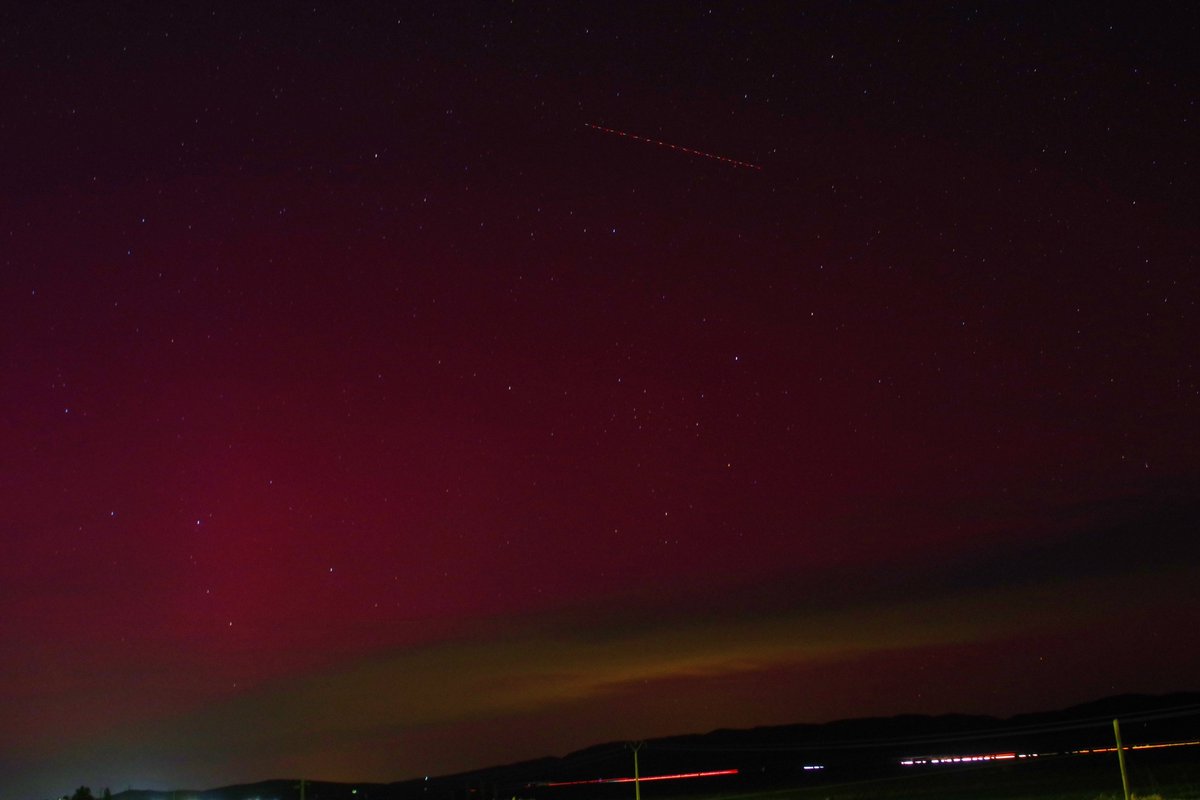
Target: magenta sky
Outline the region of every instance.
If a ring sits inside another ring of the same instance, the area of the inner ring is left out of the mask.
[[[1088,6],[920,7],[825,4],[805,12],[674,6],[493,7],[367,3],[237,7],[202,3],[123,5],[120,13],[53,3],[4,14],[0,178],[0,708],[0,789],[20,800],[48,798],[80,786],[200,788],[276,776],[387,781],[566,751],[602,740],[895,712],[1016,713],[1121,693],[1198,689],[1198,446],[1195,11],[1157,20]],[[763,166],[758,172],[598,131],[590,123]]]

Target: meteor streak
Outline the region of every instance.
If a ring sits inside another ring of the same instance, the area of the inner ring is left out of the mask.
[[[596,130],[652,144],[693,155],[712,159],[726,163],[733,166],[757,170],[763,170],[760,165],[706,152],[645,137],[591,123],[584,123],[589,127]]]

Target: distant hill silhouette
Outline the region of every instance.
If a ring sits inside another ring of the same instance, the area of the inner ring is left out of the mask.
[[[739,774],[677,783],[669,792],[655,788],[657,797],[689,793],[757,791],[822,776],[887,774],[897,771],[900,759],[927,756],[1012,752],[1044,754],[1113,746],[1111,719],[1120,718],[1125,745],[1200,739],[1200,692],[1160,695],[1120,695],[1052,712],[1022,714],[1005,719],[979,715],[910,715],[842,720],[820,724],[797,724],[674,736],[645,741],[640,752],[641,776],[735,769]],[[306,782],[305,800],[489,800],[512,797],[575,800],[630,795],[625,786],[615,795],[613,783],[557,787],[552,784],[632,776],[632,757],[626,742],[608,742],[569,753],[442,776],[387,783]],[[224,800],[300,800],[300,779],[290,778],[203,790],[153,791],[129,790],[113,795],[116,800]],[[822,766],[820,773],[803,769]]]

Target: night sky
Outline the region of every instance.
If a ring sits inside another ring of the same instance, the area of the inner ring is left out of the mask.
[[[553,754],[608,740],[901,712],[1018,714],[1124,693],[1200,689],[1200,313],[1197,10],[1056,4],[749,4],[86,3],[15,4],[0,13],[0,144],[0,789],[17,800],[51,797],[78,787],[202,788],[275,777],[389,781]]]

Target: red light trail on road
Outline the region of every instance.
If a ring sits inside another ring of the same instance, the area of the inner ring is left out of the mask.
[[[903,766],[939,765],[1040,758],[1038,757],[1063,755],[1059,753],[1021,753],[1007,752],[1000,753],[973,755],[965,755],[929,756],[904,759],[899,762]],[[1152,743],[1123,746],[1126,751],[1200,746],[1200,740]],[[1066,751],[1066,755],[1081,755],[1111,753],[1117,752],[1117,747],[1099,747],[1097,748]]]
[[[1125,745],[1124,749],[1128,751],[1182,747],[1200,746],[1200,740],[1190,740],[1187,741],[1152,743],[1133,745]],[[1113,753],[1117,751],[1117,747],[1103,747],[1097,748],[1071,751],[1072,754],[1086,754]]]
[[[910,766],[930,764],[952,764],[1011,760],[1021,758],[1035,758],[1040,754],[1020,754],[1012,752],[959,756],[935,756],[905,759],[900,761],[901,766]]]
[[[540,785],[554,787],[591,784],[612,783],[631,783],[636,780],[643,782],[721,776],[738,774],[738,769],[727,769],[714,771],[683,773],[635,778],[631,777],[594,779],[560,782],[549,782]]]
[[[656,145],[689,154],[719,161],[738,167],[762,171],[762,166],[756,164],[670,143],[591,123],[584,123],[589,127],[596,130]]]

